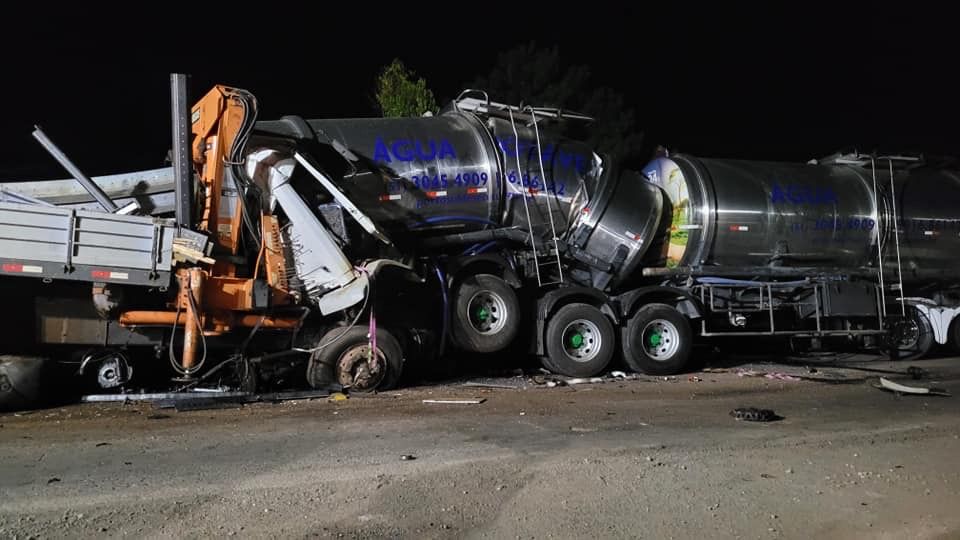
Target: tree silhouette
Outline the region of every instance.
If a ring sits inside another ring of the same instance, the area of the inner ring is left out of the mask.
[[[643,161],[643,135],[637,126],[635,111],[627,105],[623,95],[610,87],[590,87],[591,71],[586,65],[565,65],[558,47],[542,48],[531,42],[501,53],[490,72],[475,79],[469,87],[487,91],[491,100],[513,104],[521,103],[537,106],[556,107],[586,113],[597,120],[584,129],[573,127],[566,134],[586,141],[602,152],[617,156],[634,165]]]

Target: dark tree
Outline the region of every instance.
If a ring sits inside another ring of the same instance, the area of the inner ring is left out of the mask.
[[[493,101],[563,108],[593,116],[597,120],[586,129],[571,131],[569,135],[584,139],[600,151],[620,157],[635,165],[643,160],[643,134],[637,126],[635,111],[627,105],[623,95],[610,87],[591,87],[591,71],[587,65],[568,65],[563,62],[558,47],[542,48],[533,43],[528,43],[500,54],[490,73],[474,80],[470,87],[487,91]]]

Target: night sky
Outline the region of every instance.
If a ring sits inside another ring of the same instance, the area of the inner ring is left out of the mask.
[[[45,4],[41,13],[7,8],[2,34],[4,114],[0,129],[0,181],[66,176],[29,135],[36,122],[90,175],[164,166],[170,135],[168,74],[173,70],[191,73],[191,102],[217,82],[248,89],[260,99],[262,120],[290,113],[312,118],[374,115],[373,83],[379,69],[396,56],[426,79],[441,100],[448,100],[476,75],[488,72],[500,51],[531,41],[543,46],[558,45],[566,62],[590,65],[594,83],[614,87],[635,107],[648,146],[657,144],[703,156],[803,161],[845,148],[891,152],[914,151],[955,156],[960,148],[960,94],[957,90],[958,47],[952,15],[904,5],[890,9],[866,6],[854,8],[748,5],[708,7],[685,5],[623,7],[595,2],[552,4],[517,9],[517,3],[497,6],[489,3],[358,3],[352,12],[323,7],[303,11],[292,2],[268,2],[255,9],[242,4],[215,4],[202,9],[167,4],[148,10],[133,2],[109,9],[79,5],[64,9]]]

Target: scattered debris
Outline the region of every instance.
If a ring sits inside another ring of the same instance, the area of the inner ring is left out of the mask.
[[[688,377],[688,379],[689,382],[701,382],[704,380],[703,379],[697,376],[692,376]]]
[[[417,460],[416,456],[409,454],[405,454],[400,456],[400,460],[404,461],[408,461]]]
[[[170,416],[165,414],[152,414],[145,417],[149,420],[155,420],[166,419],[170,418]]]
[[[763,375],[766,379],[780,380],[794,382],[800,381],[801,378],[784,373],[780,372],[771,372]]]
[[[423,403],[428,404],[480,404],[485,402],[486,400],[484,397],[479,399],[448,400],[436,399],[427,399],[423,400]]]
[[[749,370],[740,368],[736,370],[737,377],[759,377],[765,375],[765,373],[753,370]]]
[[[625,372],[621,371],[612,371],[609,375],[613,378],[627,378],[627,374]]]
[[[332,402],[340,402],[345,401],[349,398],[341,392],[336,392],[329,395],[327,401]]]
[[[106,442],[100,442],[95,445],[95,447],[109,446],[112,443]]]
[[[915,366],[909,366],[906,371],[907,374],[911,376],[914,380],[918,380],[925,377],[927,375],[926,370]]]
[[[585,433],[596,432],[597,430],[596,428],[580,427],[576,426],[572,426],[569,431],[581,433]]]
[[[49,479],[48,479],[47,483],[49,486],[49,484],[61,482],[61,479],[57,477],[53,477]]]
[[[591,378],[575,378],[566,380],[565,383],[569,385],[586,384],[591,384],[602,383],[605,381],[599,377],[593,377]]]
[[[464,383],[463,382],[463,386],[474,387],[490,388],[501,389],[515,389],[523,387],[505,384],[492,383],[473,381],[468,381]]]
[[[738,408],[731,410],[729,414],[739,421],[764,422],[769,422],[782,419],[773,410],[767,409],[762,409],[750,407]]]
[[[727,373],[729,370],[725,368],[705,368],[701,370],[701,371],[705,373]]]
[[[875,385],[876,388],[891,391],[900,394],[928,395],[950,397],[950,393],[941,389],[910,386],[903,385],[889,380],[882,377],[880,379],[880,385]]]

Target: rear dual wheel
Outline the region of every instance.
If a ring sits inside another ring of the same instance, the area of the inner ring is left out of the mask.
[[[628,322],[622,337],[624,360],[628,367],[634,371],[654,375],[669,375],[682,372],[688,363],[692,347],[692,332],[687,318],[671,306],[664,304],[649,304],[641,308]]]
[[[898,320],[892,324],[888,338],[888,342],[883,352],[892,360],[913,360],[924,356],[931,350],[935,342],[932,325],[927,317],[917,307],[909,306],[906,318]]]
[[[542,361],[545,368],[553,372],[572,377],[590,377],[601,373],[610,363],[616,348],[615,332],[612,322],[597,308],[591,305],[582,303],[573,303],[562,307],[548,320],[546,331],[546,349],[547,355]]]
[[[486,353],[499,351],[509,346],[516,337],[519,330],[519,301],[513,288],[500,277],[489,274],[476,274],[465,279],[454,289],[452,301],[453,309],[451,334],[454,342],[459,348],[467,352]]]

